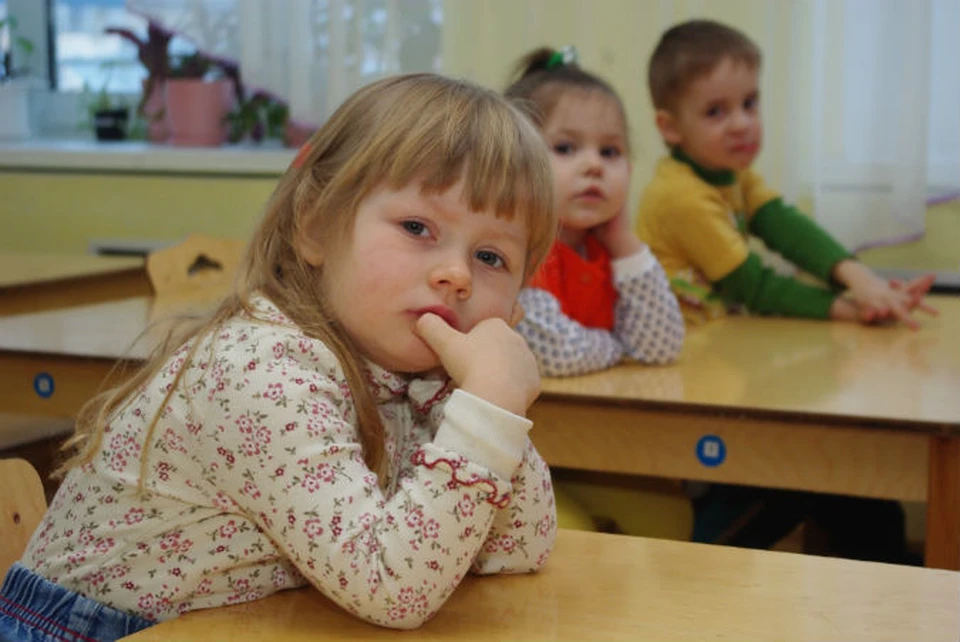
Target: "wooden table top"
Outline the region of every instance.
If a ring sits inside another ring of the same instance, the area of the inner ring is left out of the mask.
[[[920,316],[923,328],[915,332],[901,326],[868,327],[854,324],[764,317],[729,317],[689,330],[678,364],[659,368],[627,363],[600,373],[577,377],[545,379],[542,388],[542,399],[589,398],[602,402],[674,404],[743,409],[874,420],[880,423],[907,422],[960,431],[960,296],[932,296],[929,301],[940,310],[939,318]]]
[[[960,575],[956,572],[641,538],[562,530],[546,569],[535,575],[468,577],[434,618],[415,632],[400,633],[367,624],[346,613],[311,588],[289,591],[244,605],[194,612],[129,637],[133,642],[271,640],[281,641],[414,639],[419,640],[668,640],[677,642],[710,640],[775,641],[956,641],[960,635]]]
[[[205,312],[222,293],[220,289],[212,293],[205,290],[193,290],[164,297],[141,296],[114,301],[0,318],[0,351],[115,359],[125,358],[142,359],[147,357],[151,347],[162,335],[162,322],[176,314]],[[152,329],[143,340],[138,340],[143,332]]]
[[[118,272],[144,269],[144,259],[139,257],[120,257],[79,254],[58,254],[27,252],[0,251],[0,288],[18,287],[71,279],[96,276]]]
[[[679,363],[659,368],[628,363],[593,375],[544,380],[542,397],[582,402],[701,406],[783,414],[842,417],[888,424],[910,423],[914,428],[952,432],[960,430],[960,297],[935,296],[930,301],[941,310],[940,317],[923,319],[924,327],[916,333],[902,326],[868,327],[853,324],[776,318],[730,317],[690,330]],[[142,341],[130,351],[130,346],[150,322],[183,310],[198,311],[209,307],[212,295],[202,289],[172,297],[139,297],[92,305],[0,318],[0,350],[116,359],[126,356],[142,358],[149,352],[150,340]]]

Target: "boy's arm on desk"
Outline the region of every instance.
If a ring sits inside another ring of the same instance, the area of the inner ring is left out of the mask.
[[[826,283],[832,282],[833,270],[844,259],[852,258],[852,254],[835,240],[810,217],[805,215],[796,208],[785,204],[781,198],[775,198],[759,208],[750,220],[749,227],[751,232],[763,241],[768,248],[777,252],[792,263]]]
[[[756,253],[750,252],[742,264],[714,284],[721,296],[728,301],[744,304],[752,312],[803,318],[824,319],[830,318],[830,309],[838,294],[828,290],[804,284],[792,278],[779,275],[772,269],[764,266],[761,259]]]

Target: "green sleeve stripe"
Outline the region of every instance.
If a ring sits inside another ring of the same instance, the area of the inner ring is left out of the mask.
[[[826,282],[830,282],[832,272],[837,263],[852,256],[848,251],[812,220],[794,207],[786,205],[780,198],[775,198],[759,208],[751,219],[749,226],[750,232],[760,238],[771,249],[777,252],[789,261]]]
[[[727,302],[743,304],[751,311],[764,314],[821,319],[828,319],[830,308],[836,296],[833,292],[801,283],[791,278],[778,275],[771,269],[764,266],[759,256],[751,252],[745,261],[729,274],[715,283],[719,293]]]

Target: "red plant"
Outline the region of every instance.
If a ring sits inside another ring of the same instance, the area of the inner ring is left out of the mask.
[[[147,71],[147,76],[142,97],[137,107],[137,112],[142,116],[145,103],[158,83],[169,77],[170,73],[170,62],[168,50],[169,44],[174,34],[163,28],[157,23],[152,20],[148,22],[147,37],[142,39],[130,29],[113,27],[105,29],[105,33],[119,36],[129,41],[137,47],[138,59]]]

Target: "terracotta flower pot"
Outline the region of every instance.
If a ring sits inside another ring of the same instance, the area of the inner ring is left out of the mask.
[[[228,126],[225,122],[225,117],[233,107],[234,95],[232,83],[226,79],[210,82],[194,79],[171,78],[166,81],[165,89],[167,120],[170,132],[169,141],[172,145],[189,146],[219,146],[225,141],[228,133]]]

